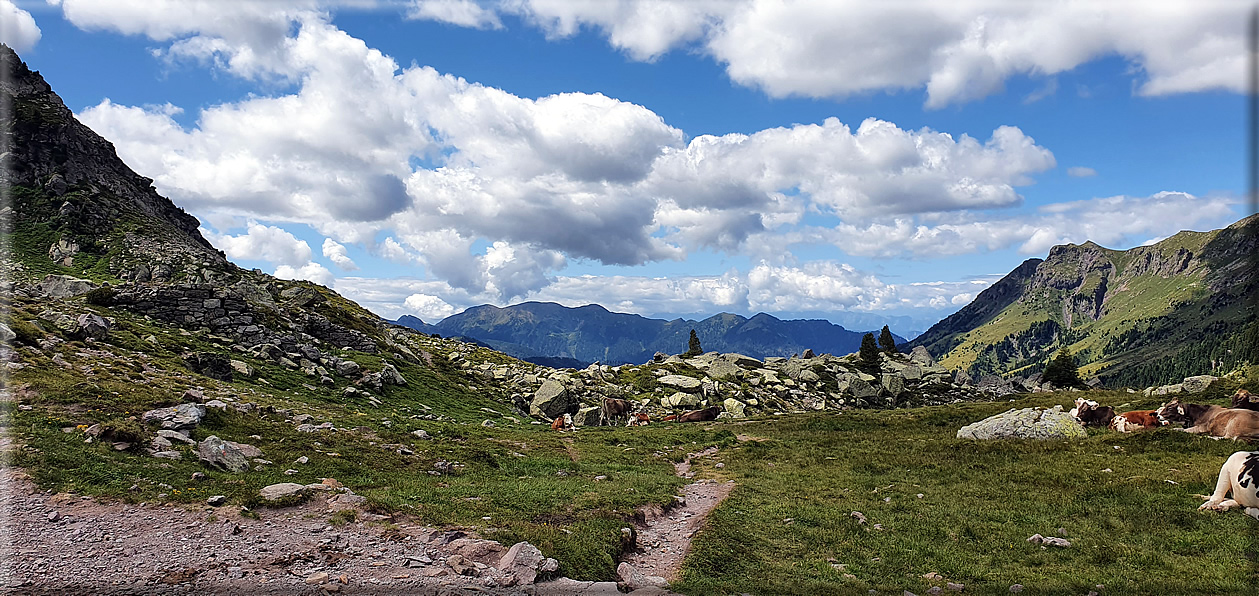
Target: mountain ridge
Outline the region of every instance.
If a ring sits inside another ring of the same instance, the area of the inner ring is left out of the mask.
[[[570,359],[587,364],[594,362],[617,364],[647,362],[656,352],[677,353],[686,352],[690,329],[695,329],[705,350],[742,353],[756,358],[789,356],[809,350],[819,353],[848,354],[858,350],[863,334],[823,320],[781,320],[764,312],[749,317],[730,313],[720,313],[698,321],[679,318],[668,320],[650,318],[635,314],[613,312],[598,304],[570,308],[556,303],[531,301],[505,307],[486,305],[472,307],[432,325],[408,314],[394,322],[427,333],[474,338],[510,355],[525,359],[544,357]],[[894,335],[899,344],[906,341]]]
[[[976,297],[974,301],[909,343],[908,347],[922,345],[947,365],[966,369],[972,374],[1027,374],[1039,370],[1053,353],[1064,347],[1075,353],[1082,370],[1112,384],[1151,385],[1206,371],[1222,372],[1243,364],[1259,362],[1253,342],[1244,338],[1256,332],[1253,308],[1248,297],[1258,290],[1252,260],[1259,228],[1259,215],[1251,215],[1220,229],[1205,232],[1185,230],[1153,244],[1122,250],[1105,248],[1091,241],[1051,247],[1045,259],[1029,259]]]

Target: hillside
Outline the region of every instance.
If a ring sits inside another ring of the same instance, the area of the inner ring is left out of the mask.
[[[1251,216],[1220,230],[1204,232],[1184,231],[1154,244],[1122,251],[1107,249],[1090,242],[1053,247],[1045,260],[1029,259],[970,303],[908,344],[925,346],[947,366],[966,369],[973,375],[987,373],[1027,375],[1038,371],[1061,346],[1072,350],[1083,374],[1097,376],[1111,386],[1143,386],[1167,383],[1192,374],[1228,372],[1243,362],[1259,362],[1257,330],[1251,300],[1257,291],[1255,270],[1250,259],[1256,250],[1259,216]]]
[[[507,307],[485,305],[471,308],[431,325],[409,316],[401,317],[396,323],[422,331],[447,336],[473,338],[507,354],[532,361],[544,359],[567,359],[578,363],[639,364],[649,361],[655,353],[675,354],[686,351],[691,328],[695,330],[705,350],[741,353],[755,358],[784,357],[801,354],[806,350],[841,355],[857,352],[864,333],[851,331],[823,320],[801,320],[783,321],[762,312],[750,318],[724,313],[698,321],[676,319],[668,321],[609,311],[597,304],[571,308],[552,303],[527,302]],[[905,339],[894,336],[901,343]]]

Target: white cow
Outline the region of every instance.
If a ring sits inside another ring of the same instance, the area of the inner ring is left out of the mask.
[[[1247,515],[1259,519],[1259,451],[1252,452],[1240,451],[1231,455],[1221,467],[1215,491],[1199,509],[1207,509],[1219,511],[1226,511],[1235,506],[1242,506]],[[1232,498],[1227,498],[1231,492]]]

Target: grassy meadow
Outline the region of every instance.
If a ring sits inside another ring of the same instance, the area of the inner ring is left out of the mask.
[[[686,425],[656,424],[641,428],[587,428],[563,434],[511,414],[503,390],[446,362],[440,341],[414,347],[435,352],[431,367],[384,355],[342,353],[372,371],[389,361],[409,379],[408,386],[383,388],[380,408],[341,394],[342,385],[315,388],[304,375],[243,354],[213,335],[174,330],[116,310],[114,329],[106,342],[68,341],[40,351],[31,348],[47,331],[15,322],[24,368],[13,373],[0,408],[0,428],[23,444],[6,463],[22,466],[42,489],[133,502],[203,504],[210,495],[226,495],[232,507],[216,510],[217,516],[264,507],[257,490],[278,482],[312,483],[331,476],[367,498],[369,510],[434,525],[466,529],[507,544],[526,539],[561,562],[560,573],[580,580],[614,580],[622,533],[643,506],[669,504],[687,481],[674,475],[673,463],[713,445],[719,453],[693,462],[699,477],[736,481],[736,488],[699,533],[674,589],[687,594],[901,594],[905,589],[918,595],[947,581],[965,584],[965,594],[1006,594],[1018,582],[1027,594],[1085,594],[1103,584],[1102,594],[1259,594],[1259,522],[1235,511],[1224,514],[1196,511],[1227,455],[1248,446],[1165,430],[1126,435],[1093,429],[1087,439],[1069,442],[973,441],[955,439],[959,427],[1014,407],[1070,405],[1077,393],[1037,394],[1018,399],[883,411],[855,410]],[[192,447],[177,445],[183,460],[156,459],[142,452],[152,432],[130,419],[144,410],[177,404],[184,389],[195,385],[211,396],[258,404],[253,412],[211,409],[191,438],[213,436],[258,446],[268,462],[237,475],[199,465]],[[180,358],[185,351],[229,351],[261,374],[222,383],[189,373]],[[129,451],[86,440],[82,430],[95,423],[138,432],[141,438]],[[1121,410],[1156,407],[1160,400],[1122,391],[1084,394]],[[338,432],[302,433],[276,408],[314,415],[314,423],[333,422]],[[1199,399],[1222,404],[1238,384],[1220,380]],[[1070,539],[1071,548],[1042,548],[1025,540],[1036,533]],[[40,305],[17,303],[13,321],[32,321]],[[431,441],[410,434],[418,428],[431,434]],[[342,515],[330,523],[364,523]],[[76,368],[53,363],[56,354]],[[869,520],[859,525],[854,510]]]

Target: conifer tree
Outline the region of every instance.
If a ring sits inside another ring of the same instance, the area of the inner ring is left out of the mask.
[[[878,340],[879,346],[883,351],[889,354],[898,354],[900,353],[896,345],[895,340],[887,324],[882,329]]]
[[[688,349],[684,356],[689,357],[697,356],[703,354],[703,350],[699,339],[694,329],[691,329],[688,345]]]
[[[867,333],[863,336],[858,355],[862,366],[868,370],[877,369],[881,362],[879,350],[874,337],[873,333]]]
[[[1056,387],[1083,387],[1084,383],[1080,377],[1073,357],[1068,349],[1063,347],[1046,366],[1041,378],[1042,382],[1050,382]]]

